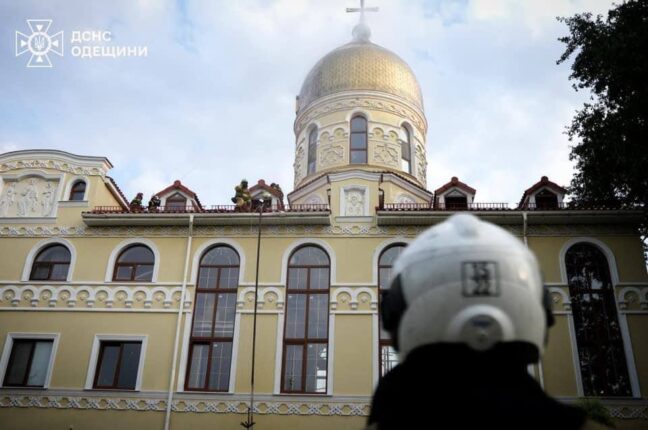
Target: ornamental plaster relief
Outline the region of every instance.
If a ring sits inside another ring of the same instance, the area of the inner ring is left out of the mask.
[[[51,389],[47,394],[27,393],[13,393],[0,395],[0,408],[68,409],[89,410],[142,411],[155,411],[162,412],[166,410],[167,401],[158,393],[144,393],[128,395],[121,393],[114,395],[102,395],[78,391],[67,393]],[[274,400],[266,399],[261,394],[255,402],[254,413],[262,415],[336,416],[351,416],[366,417],[370,411],[369,397],[364,401],[338,401],[334,398],[319,399],[315,397],[307,400],[298,399],[294,400],[284,399]],[[248,399],[229,398],[225,400],[214,398],[217,394],[212,393],[203,395],[197,399],[195,394],[190,398],[184,398],[179,392],[171,403],[171,410],[175,413],[247,414]],[[610,402],[603,401],[603,405],[614,419],[623,420],[648,420],[648,406],[645,401],[627,400],[615,400]]]
[[[341,143],[334,144],[328,143],[322,145],[319,151],[318,158],[318,163],[320,168],[325,168],[344,163],[345,161],[345,148]]]
[[[621,311],[628,311],[644,313],[648,313],[648,287],[644,286],[624,286],[622,287],[617,287],[618,293],[617,298],[617,302]]]
[[[36,408],[96,410],[146,411],[155,411],[164,412],[166,408],[166,399],[145,394],[130,396],[102,396],[79,392],[75,395],[65,394],[20,394],[4,395],[0,397],[0,408]],[[370,406],[367,397],[367,402],[345,402],[328,399],[322,400],[314,398],[307,401],[299,400],[279,400],[275,401],[262,399],[257,400],[254,405],[255,413],[263,415],[303,415],[338,416],[357,416],[364,417],[369,415]],[[210,393],[202,399],[195,399],[195,395],[190,399],[182,398],[181,393],[172,401],[171,410],[175,413],[202,413],[243,414],[247,413],[248,400],[241,399],[223,400],[214,399],[214,393]]]
[[[38,177],[30,176],[17,181],[11,181],[5,180],[0,198],[0,217],[47,217],[52,216],[55,208],[58,195],[59,180],[48,180]]]
[[[301,181],[305,175],[305,165],[304,167],[305,152],[304,145],[300,145],[297,149],[295,158],[295,162],[293,166],[294,167],[294,171],[295,185]]]
[[[62,162],[55,160],[22,160],[20,161],[13,161],[0,164],[0,173],[20,169],[33,169],[35,168],[56,170],[61,172],[70,173],[77,175],[98,176],[104,177],[107,173],[104,169],[94,168],[89,168],[76,165],[72,163]]]
[[[127,309],[154,310],[178,308],[181,296],[181,288],[165,286],[89,286],[85,285],[75,286],[66,284],[62,285],[8,285],[0,287],[0,308],[59,308],[71,310],[88,309],[100,310],[105,309]],[[185,309],[191,309],[191,301],[188,293],[185,302]]]
[[[332,288],[331,293],[330,306],[331,310],[340,312],[345,311],[377,311],[377,288],[365,287],[356,288],[342,287]]]
[[[367,215],[366,212],[366,190],[363,188],[349,188],[343,190],[344,194],[344,205],[343,216],[363,216]]]
[[[428,163],[425,157],[423,156],[417,155],[416,175],[419,180],[422,184],[426,184],[427,182],[427,169]]]
[[[397,144],[385,143],[378,143],[373,145],[373,161],[381,164],[393,167],[399,167],[400,152],[400,148]]]

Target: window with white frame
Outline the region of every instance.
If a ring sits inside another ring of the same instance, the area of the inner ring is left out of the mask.
[[[147,339],[146,335],[96,335],[92,350],[89,371],[86,381],[86,389],[140,390]]]
[[[7,387],[47,388],[49,384],[58,337],[56,334],[17,334],[9,333],[5,345],[1,360],[3,373],[2,378],[2,386]]]

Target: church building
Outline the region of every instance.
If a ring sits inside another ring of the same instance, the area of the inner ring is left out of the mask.
[[[133,429],[238,428],[249,419],[252,400],[255,429],[361,429],[367,420],[372,392],[383,375],[399,361],[388,337],[380,328],[380,292],[388,288],[393,261],[420,232],[463,210],[508,229],[536,254],[551,296],[556,325],[550,330],[547,350],[540,363],[528,369],[546,391],[568,403],[587,396],[599,399],[615,419],[619,430],[648,427],[648,279],[639,232],[640,211],[605,207],[575,208],[564,202],[566,190],[538,171],[538,183],[520,186],[521,201],[510,204],[480,202],[477,189],[454,176],[445,184],[427,184],[427,159],[438,142],[425,143],[428,135],[422,92],[414,72],[398,55],[371,41],[363,10],[350,42],[324,55],[307,74],[295,103],[294,183],[289,193],[266,178],[238,188],[236,204],[211,206],[198,199],[200,188],[176,181],[148,200],[143,195],[129,201],[109,174],[113,167],[108,158],[37,149],[0,154],[0,427],[6,429]],[[447,419],[442,411],[430,406],[430,414]]]

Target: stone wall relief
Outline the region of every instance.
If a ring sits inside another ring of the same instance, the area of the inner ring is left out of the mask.
[[[340,164],[344,161],[345,147],[340,143],[328,143],[322,145],[319,154],[320,155],[318,159],[320,167],[324,168],[339,164]]]
[[[367,216],[367,203],[366,187],[350,187],[342,190],[342,201],[343,205],[342,216]]]
[[[373,155],[373,161],[385,165],[399,167],[400,148],[395,144],[385,142],[374,144]]]
[[[293,166],[294,168],[295,186],[302,180],[305,175],[305,169],[303,165],[304,164],[305,152],[304,145],[300,144],[296,151],[295,162]]]
[[[0,217],[47,217],[52,216],[58,192],[59,180],[49,180],[33,176],[30,176],[16,181],[5,181],[2,193],[0,196]]]

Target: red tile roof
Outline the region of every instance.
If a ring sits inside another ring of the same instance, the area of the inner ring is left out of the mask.
[[[435,190],[435,195],[443,193],[448,190],[454,187],[461,189],[466,192],[473,195],[477,192],[475,189],[460,181],[458,179],[456,176],[452,176],[451,181],[441,187]]]

